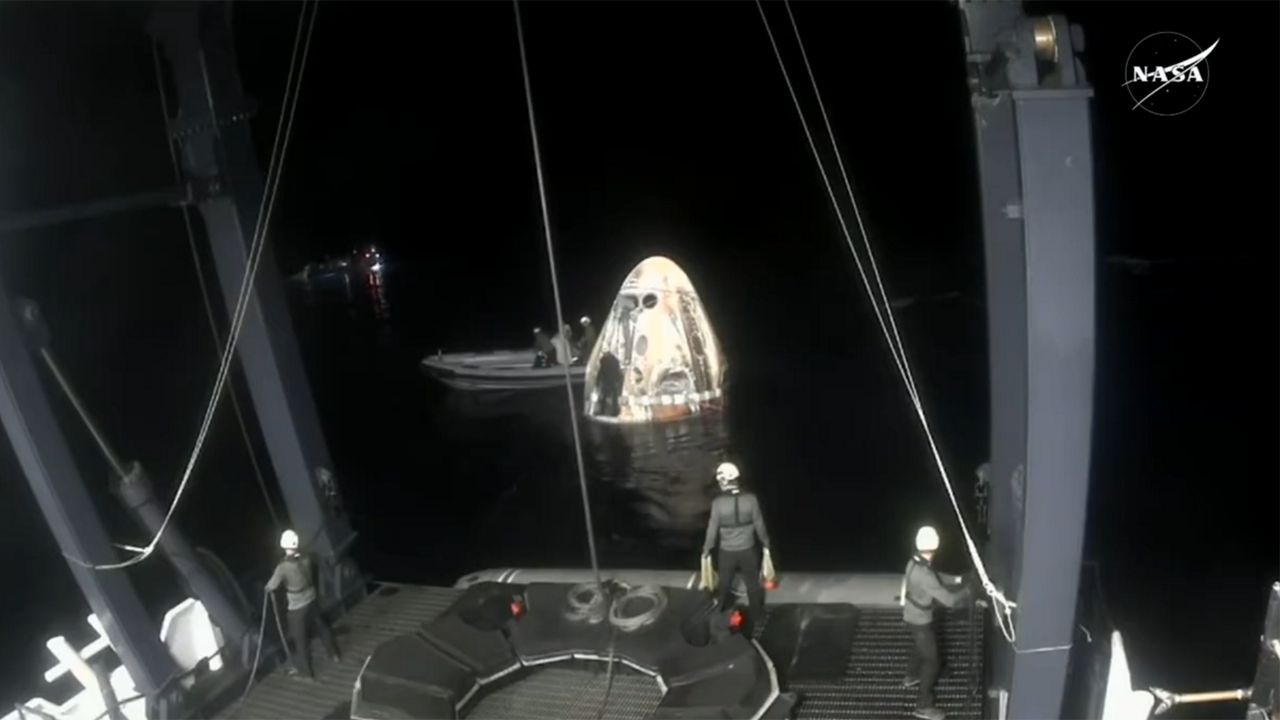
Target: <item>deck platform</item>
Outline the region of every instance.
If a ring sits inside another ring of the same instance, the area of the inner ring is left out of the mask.
[[[383,642],[412,631],[441,614],[464,592],[460,589],[409,585],[381,584],[335,625],[336,638],[343,656],[343,663],[335,664],[327,658],[318,642],[314,641],[311,655],[316,676],[314,682],[287,675],[287,664],[282,664],[257,683],[239,708],[229,708],[217,717],[250,720],[317,720],[348,717],[354,682],[366,658]]]
[[[342,618],[335,627],[345,661],[337,665],[327,660],[317,642],[312,652],[317,678],[313,683],[287,675],[285,665],[274,669],[252,689],[242,706],[226,710],[219,717],[251,720],[348,718],[354,682],[365,660],[378,645],[434,619],[463,593],[463,589],[384,584]],[[798,678],[783,688],[800,696],[793,715],[798,719],[907,718],[914,706],[915,691],[902,686],[911,640],[903,628],[900,609],[879,604],[858,607],[855,630],[848,648],[835,649],[844,659],[843,670],[834,669],[822,679]],[[600,716],[601,703],[605,701],[606,672],[602,663],[537,668],[498,691],[478,700],[466,711],[467,718],[539,720],[593,720]],[[955,720],[982,717],[983,639],[984,618],[967,610],[951,610],[940,616],[939,647],[944,667],[935,691],[939,707]],[[656,707],[662,693],[653,679],[617,665],[603,717],[640,720]],[[774,614],[771,610],[758,632],[763,637]],[[789,658],[774,658],[781,671]]]
[[[902,685],[912,641],[903,626],[901,611],[882,608],[861,611],[842,677],[832,680],[791,682],[786,690],[797,693],[799,699],[795,713],[796,719],[819,718],[838,720],[908,718],[915,706],[916,691]],[[951,610],[940,616],[938,645],[943,667],[934,691],[936,702],[950,720],[979,720],[983,711],[983,616],[979,614],[972,618],[967,610]]]

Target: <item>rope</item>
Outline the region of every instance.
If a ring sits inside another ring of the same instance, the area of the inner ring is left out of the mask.
[[[918,392],[879,272],[874,263],[874,256],[842,160],[839,163],[851,204],[855,211],[867,254],[871,261],[880,300],[879,301],[852,238],[832,186],[828,172],[819,152],[760,0],[755,1],[777,61],[846,240],[895,364],[918,418],[960,526],[970,556],[985,591],[993,600],[993,613],[1003,635],[1012,645],[1017,639],[1012,617],[1012,610],[1017,604],[1009,601],[991,580],[964,519]],[[833,153],[840,159],[839,149],[793,15],[788,4],[784,0],[801,53],[831,141]],[[883,315],[880,306],[881,299],[884,303]]]
[[[542,161],[534,111],[529,70],[519,4],[519,0],[513,0],[525,96],[535,164],[548,264],[552,285],[556,315],[560,324],[564,318],[555,260]],[[602,586],[598,563],[581,440],[568,363],[561,363],[572,430],[591,565],[596,586]]]
[[[611,607],[610,612],[611,620],[610,629],[609,650],[607,658],[607,666],[604,691],[600,705],[597,712],[595,720],[602,720],[607,709],[613,683],[616,653],[616,639],[619,628],[616,623],[612,623],[612,607],[616,607],[611,597],[610,602]]]
[[[260,660],[264,637],[267,614],[267,600],[271,597],[271,593],[265,593],[263,600],[260,624],[254,658],[248,680],[244,690],[230,713],[233,717],[240,709],[253,686]]]
[[[189,248],[214,347],[221,354],[224,349],[218,330],[216,318],[196,242],[189,207],[184,204],[181,208]],[[269,493],[244,417],[237,391],[233,383],[227,386],[228,394],[253,471],[274,525],[281,526],[280,519]],[[167,129],[170,116],[159,51],[158,42],[153,42],[152,47],[162,111]],[[169,152],[175,180],[181,182],[183,178],[173,137],[166,136],[166,145]],[[302,24],[299,17],[299,31]]]
[[[282,624],[277,600],[274,591],[268,591],[267,596],[271,601],[272,612],[277,630],[288,661],[292,662],[292,654]],[[294,649],[301,652],[307,648]]]
[[[246,267],[231,324],[228,338],[203,422],[173,501],[160,527],[142,552],[132,559],[119,563],[96,565],[63,553],[67,560],[82,567],[98,570],[122,569],[140,563],[151,555],[168,525],[186,488],[207,436],[212,419],[221,398],[233,355],[247,312],[258,265],[265,245],[266,230],[277,198],[276,192],[292,130],[298,94],[305,68],[317,11],[312,11],[301,60],[297,66],[298,74],[297,85],[292,87],[294,96],[289,97],[295,69],[292,60],[297,58],[298,42],[296,37],[289,75],[286,83],[285,102],[288,106],[287,112],[282,111],[268,169],[268,176],[248,255]],[[307,7],[304,3],[301,13],[305,15]]]
[[[850,181],[843,162],[825,106],[823,102],[802,40],[788,0],[783,1],[799,47],[808,76],[820,109],[837,164],[847,192],[872,270],[876,285],[880,291],[880,300],[885,308],[889,326],[892,331],[894,342],[901,360],[907,383],[914,399],[918,397],[915,383],[889,302],[869,240],[860,210],[853,193]],[[850,250],[857,261],[858,257],[846,230],[845,235],[850,244]],[[859,261],[859,269],[866,285],[866,279]]]
[[[889,330],[881,313],[860,257],[856,251],[843,214],[820,156],[808,124],[805,118],[788,72],[782,62],[781,55],[760,1],[755,0],[775,55],[779,63],[790,96],[799,114],[808,144],[817,162],[826,189],[851,252],[866,291],[872,297],[872,308],[883,332],[888,336]],[[905,378],[911,377],[892,342],[890,342],[891,356],[900,374]],[[914,383],[907,381],[907,390],[913,401],[917,399]]]

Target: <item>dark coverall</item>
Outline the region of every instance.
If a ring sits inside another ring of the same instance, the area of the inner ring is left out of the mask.
[[[756,537],[763,548],[769,548],[769,539],[757,498],[753,493],[734,490],[720,495],[713,500],[703,552],[708,555],[715,546],[719,544],[718,570],[720,577],[720,608],[728,609],[732,596],[735,577],[740,574],[747,588],[748,600],[744,631],[747,635],[753,630],[756,617],[764,610],[764,591],[760,581],[760,549],[756,547]]]
[[[534,367],[536,368],[556,364],[557,360],[555,347],[552,344],[549,336],[544,332],[540,330],[535,333],[535,349],[540,355],[535,358]]]
[[[300,554],[288,554],[276,568],[266,587],[268,592],[274,592],[282,583],[285,587],[288,601],[287,624],[295,649],[293,658],[297,671],[309,677],[313,676],[309,647],[310,631],[314,630],[335,663],[341,659],[331,631],[320,615],[316,606],[316,594],[310,559]]]
[[[624,377],[620,362],[612,353],[606,351],[601,355],[597,378],[600,395],[599,413],[604,416],[615,417],[619,414],[619,406],[618,402],[623,386]]]
[[[596,343],[597,335],[594,325],[588,324],[583,327],[583,334],[578,343],[578,348],[577,352],[580,364],[585,364],[593,350]]]
[[[904,575],[903,612],[904,621],[913,639],[913,646],[908,664],[906,681],[910,684],[919,681],[917,707],[921,709],[934,707],[935,701],[933,691],[940,668],[936,634],[933,623],[933,611],[936,606],[955,607],[969,600],[971,596],[971,588],[967,585],[957,589],[950,589],[940,576],[922,556],[916,554],[907,564]],[[954,587],[956,578],[947,576]]]

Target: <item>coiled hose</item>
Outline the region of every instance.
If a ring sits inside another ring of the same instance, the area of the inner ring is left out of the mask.
[[[667,607],[668,599],[664,589],[657,585],[647,585],[634,588],[629,588],[624,596],[619,600],[610,604],[609,615],[610,625],[624,632],[632,632],[648,625],[657,619]],[[647,600],[651,602],[651,607],[641,613],[631,616],[623,616],[622,611],[633,602]]]
[[[566,614],[567,618],[573,621],[596,624],[604,620],[608,615],[609,600],[601,586],[594,583],[581,583],[570,588],[566,598],[570,608]]]

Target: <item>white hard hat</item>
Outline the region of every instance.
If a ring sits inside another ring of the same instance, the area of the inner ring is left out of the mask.
[[[282,534],[280,540],[280,548],[287,550],[297,550],[299,543],[299,538],[295,531],[291,530],[285,530]]]
[[[715,475],[716,479],[722,486],[732,484],[736,481],[740,474],[738,467],[734,463],[728,462],[724,462],[717,467]]]
[[[922,552],[933,552],[937,550],[940,544],[939,536],[936,530],[930,526],[923,526],[917,531],[915,543],[917,551]]]
[[[587,316],[582,316],[579,322],[583,325],[589,325],[591,322],[590,318]]]

